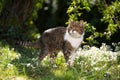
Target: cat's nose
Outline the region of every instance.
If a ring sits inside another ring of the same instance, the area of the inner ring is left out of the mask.
[[[71,35],[73,32],[73,30],[70,30]]]

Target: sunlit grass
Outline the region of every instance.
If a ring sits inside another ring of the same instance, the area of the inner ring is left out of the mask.
[[[74,63],[74,66],[67,66],[63,57],[60,53],[57,58],[53,61],[55,62],[51,62],[48,56],[42,62],[43,65],[38,67],[37,65],[36,67],[36,62],[38,57],[39,51],[34,49],[20,48],[16,49],[12,48],[9,48],[9,46],[1,46],[0,49],[0,80],[119,80],[120,78],[120,52],[112,52],[107,45],[103,44],[100,48],[86,46],[85,45],[83,49],[80,48],[77,53],[78,54]]]

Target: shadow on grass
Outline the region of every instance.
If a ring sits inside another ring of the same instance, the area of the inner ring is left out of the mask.
[[[62,78],[55,75],[53,71],[53,69],[50,65],[48,66],[40,66],[40,67],[36,65],[37,59],[39,54],[39,50],[37,50],[30,48],[25,48],[21,47],[23,48],[16,48],[16,52],[17,52],[21,55],[19,59],[16,59],[11,62],[11,63],[15,65],[19,73],[19,75],[24,75],[29,77],[30,79],[35,80],[48,80],[52,79],[57,80],[64,80]]]
[[[16,59],[11,62],[11,63],[15,65],[19,73],[19,75],[24,75],[29,77],[30,79],[35,80],[78,80],[79,78],[78,73],[76,73],[75,70],[74,72],[72,68],[64,67],[60,66],[62,67],[55,67],[57,68],[53,67],[54,66],[50,63],[49,62],[47,66],[40,66],[40,67],[36,65],[36,62],[39,54],[39,50],[37,50],[30,48],[16,48],[16,52],[17,52],[21,55],[19,59]]]

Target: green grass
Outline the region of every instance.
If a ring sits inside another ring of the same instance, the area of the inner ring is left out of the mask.
[[[79,48],[78,54],[75,61],[74,66],[66,66],[65,63],[63,56],[58,55],[58,57],[55,61],[51,63],[49,59],[50,58],[44,58],[46,59],[42,62],[42,66],[36,66],[36,62],[39,54],[39,50],[24,48],[10,48],[10,46],[6,45],[2,46],[4,45],[0,44],[0,80],[119,80],[120,78],[120,52],[113,52],[109,50],[108,50],[106,45],[101,46],[101,48],[91,47],[88,48],[84,47],[84,49]]]

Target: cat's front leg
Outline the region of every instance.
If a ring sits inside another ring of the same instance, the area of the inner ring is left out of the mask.
[[[74,50],[70,43],[66,41],[63,48],[63,53],[67,64],[70,65],[71,65],[71,61],[70,63],[71,59],[70,61],[70,56],[74,51]]]
[[[70,66],[74,65],[74,61],[76,56],[77,55],[76,50],[73,50],[70,56],[69,55],[69,59],[68,62]]]

